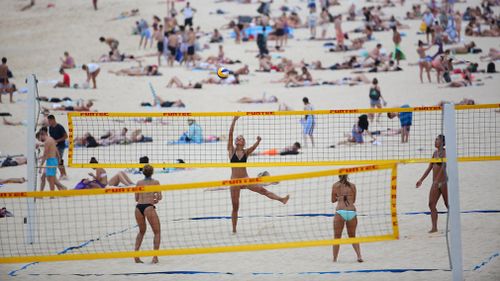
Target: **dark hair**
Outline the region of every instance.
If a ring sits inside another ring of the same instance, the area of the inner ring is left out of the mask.
[[[369,124],[368,120],[368,116],[365,114],[358,116],[358,125],[361,129],[366,130],[368,130]]]
[[[149,163],[149,159],[148,156],[144,156],[139,158],[139,163],[144,164],[145,164]],[[139,168],[139,171],[142,172],[143,170],[143,168]]]
[[[36,139],[40,139],[39,138],[42,133],[44,134],[48,134],[48,132],[46,128],[44,127],[40,129],[36,134]]]
[[[487,69],[487,73],[496,73],[496,69],[495,64],[494,62],[490,62],[489,64],[488,62]]]
[[[378,79],[377,78],[373,78],[372,83],[376,85],[378,84]]]
[[[349,185],[350,186],[348,175],[349,174],[343,174],[339,175],[339,181],[343,184]]]
[[[301,100],[305,103],[309,103],[309,99],[306,97],[305,97]]]
[[[103,41],[104,43],[105,39],[104,37],[100,37],[99,39],[102,43]]]
[[[442,145],[445,146],[446,144],[445,139],[445,135],[441,134],[436,137],[438,138],[442,141]]]
[[[149,159],[148,156],[144,156],[139,158],[139,163],[144,164],[145,164],[149,163]]]
[[[418,44],[419,47],[424,45],[424,43],[420,40],[419,39]]]
[[[50,115],[46,118],[49,120],[55,120],[55,116],[54,115]]]
[[[382,47],[382,44],[378,43],[376,46],[378,49],[378,47]]]
[[[5,63],[7,62],[7,58],[6,57],[2,57],[2,63],[6,64]]]
[[[151,165],[147,164],[143,167],[143,171],[142,172],[145,177],[151,177],[154,171],[154,169]]]
[[[90,163],[98,163],[97,159],[95,157],[91,157],[91,158],[89,162]]]
[[[301,144],[299,142],[295,142],[294,145],[295,146],[299,149],[301,148]]]
[[[59,73],[64,73],[64,69],[62,68],[60,68],[59,71]]]

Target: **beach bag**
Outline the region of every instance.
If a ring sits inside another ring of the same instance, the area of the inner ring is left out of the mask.
[[[494,62],[490,62],[489,64],[488,62],[487,69],[487,73],[496,73],[496,67]]]
[[[443,79],[448,83],[452,82],[451,81],[450,73],[447,71],[443,73]]]

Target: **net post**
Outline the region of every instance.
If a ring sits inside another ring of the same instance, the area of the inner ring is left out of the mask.
[[[35,142],[36,119],[37,121],[36,111],[37,81],[35,74],[32,74],[27,77],[28,90],[27,109],[27,183],[27,191],[36,191],[36,165]],[[27,199],[27,216],[25,221],[27,230],[26,233],[26,243],[33,244],[35,239],[34,235],[36,222],[35,223],[36,214],[35,199],[32,197]]]
[[[458,175],[457,152],[456,129],[455,109],[454,104],[446,103],[443,108],[443,113],[444,131],[446,142],[446,157],[447,161],[446,165],[446,169],[448,180],[449,219],[450,227],[450,253],[452,272],[452,280],[457,281],[463,281],[463,275],[462,244],[461,235],[460,212],[459,187]]]

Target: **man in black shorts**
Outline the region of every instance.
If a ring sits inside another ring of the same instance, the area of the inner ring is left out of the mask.
[[[190,2],[187,2],[186,5],[187,6],[180,10],[183,13],[184,17],[184,26],[186,26],[187,28],[188,25],[192,27],[193,25],[193,16],[195,11],[196,13],[196,9],[190,7]]]

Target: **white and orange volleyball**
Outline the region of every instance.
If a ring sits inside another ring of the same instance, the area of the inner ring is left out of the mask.
[[[222,79],[224,79],[228,78],[229,74],[229,70],[223,67],[219,67],[217,70],[217,76]]]

